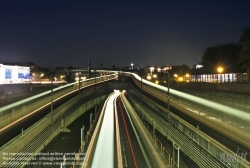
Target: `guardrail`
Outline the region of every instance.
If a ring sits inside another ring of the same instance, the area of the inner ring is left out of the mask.
[[[51,102],[51,91],[47,91],[42,93],[11,104],[0,108],[0,132],[4,129],[5,129],[9,126],[14,122],[19,120],[23,117],[29,116],[30,115],[34,113],[40,109],[50,104]],[[69,93],[75,92],[88,86],[107,81],[117,78],[117,75],[114,71],[114,74],[102,76],[94,78],[84,80],[80,82],[76,82],[69,84],[53,89],[53,101],[54,101]]]

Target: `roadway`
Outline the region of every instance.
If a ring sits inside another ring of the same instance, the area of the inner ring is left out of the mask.
[[[187,114],[182,111],[181,108],[177,107],[176,105],[170,104],[170,111],[189,123],[195,127],[199,126],[199,130],[203,132],[209,136],[216,140],[225,146],[229,149],[235,152],[236,154],[239,149],[241,152],[245,152],[250,153],[250,149],[247,147],[241,144],[241,143],[230,138],[225,135],[217,130],[213,129],[209,127],[205,124],[204,123],[199,121]],[[159,97],[155,95],[152,95],[142,90],[142,93],[149,98],[153,100],[160,105],[166,108],[167,108],[167,102],[166,104],[167,96],[165,97],[166,99],[165,100],[159,99]],[[138,84],[133,83],[135,87],[136,87],[138,91],[141,91],[141,89],[138,85]],[[250,155],[247,155],[246,159],[249,161],[250,161]]]
[[[132,167],[130,168],[146,167],[150,168],[167,167],[166,163],[166,159],[160,154],[160,150],[155,144],[153,140],[149,138],[149,134],[145,132],[143,127],[141,123],[135,115],[131,107],[127,102],[126,98],[123,91],[122,94],[123,98],[119,97],[120,91],[116,91],[111,94],[105,103],[102,111],[99,118],[97,125],[93,134],[87,150],[86,151],[86,155],[83,163],[82,168],[97,167],[110,167],[108,168],[117,167],[119,168],[124,167]]]
[[[124,144],[124,149],[127,149],[125,153],[126,158],[128,164],[132,167],[137,167],[145,166],[145,160],[141,157],[142,153],[138,152],[140,148],[138,148],[138,142],[136,142],[135,134],[133,132],[132,127],[129,123],[127,126],[128,121],[128,117],[125,112],[125,108],[121,105],[121,101],[119,99],[117,102],[118,109],[119,127],[121,131],[121,137],[123,146]],[[182,112],[174,106],[170,105],[170,110],[175,114],[184,119],[195,127],[198,125],[200,130],[201,130],[205,133],[218,141],[226,146],[233,151],[237,151],[237,149],[241,149],[243,151],[250,151],[250,150],[239,143],[235,142],[235,141],[230,139],[219,132],[215,130],[208,127],[203,123],[198,121],[186,114]],[[5,130],[0,133],[0,137],[4,137],[0,139],[0,146],[5,143],[9,140],[16,135],[20,134],[21,128],[25,129],[32,125],[30,121],[34,123],[50,112],[50,106],[46,106],[42,111],[35,113],[38,115],[32,115],[28,117],[35,117],[33,118],[26,118],[30,120],[23,120],[22,122],[19,122]],[[54,102],[54,108],[58,107],[60,104],[77,95],[76,91],[75,94],[71,94],[68,98],[69,99],[63,98],[59,101]],[[163,101],[143,91],[146,96],[155,100],[159,104],[166,107],[166,103]],[[247,155],[247,160],[249,160],[250,155]],[[47,112],[41,112],[45,110]],[[11,134],[8,132],[13,132]],[[133,159],[138,158],[140,159]],[[12,129],[10,130],[7,129]]]
[[[99,134],[97,138],[97,143],[94,150],[94,155],[91,166],[93,168],[97,168],[101,166],[103,167],[107,167],[111,168],[114,167],[115,159],[116,158],[114,152],[116,151],[115,148],[115,132],[118,130],[115,130],[115,122],[116,124],[114,112],[114,107],[113,103],[115,102],[117,97],[120,95],[120,91],[116,91],[112,94],[111,94],[106,105],[102,122],[102,126],[101,126]],[[117,161],[119,165],[120,161]],[[117,156],[118,154],[120,152],[117,152]],[[118,147],[119,143],[117,143]],[[117,157],[118,159],[119,160],[119,157]]]
[[[34,113],[28,116],[21,119],[17,122],[9,126],[8,128],[0,130],[0,146],[2,146],[15,137],[22,134],[22,128],[23,130],[24,131],[32,125],[36,123],[36,122],[40,120],[45,116],[51,112],[51,106],[50,104],[40,109]],[[69,100],[74,97],[78,95],[79,93],[78,91],[77,91],[70,94],[59,99],[53,101],[53,109],[55,109]],[[88,89],[92,87],[90,86],[88,87],[81,88],[80,93],[81,93],[87,90]],[[101,84],[96,84],[99,85]]]
[[[127,114],[123,105],[122,104],[121,99],[118,99],[117,103],[119,120],[120,136],[122,146],[122,150],[124,155],[124,167],[136,168],[139,167],[147,167],[147,165],[141,149],[139,143],[136,138],[135,132],[134,132],[130,122]]]

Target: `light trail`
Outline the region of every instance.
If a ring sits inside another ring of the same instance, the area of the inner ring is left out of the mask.
[[[214,102],[201,98],[185,93],[169,88],[169,92],[172,94],[183,98],[194,102],[205,106],[219,111],[233,116],[240,119],[250,122],[250,114],[241,110],[236,109]],[[166,92],[168,91],[168,88],[160,85],[158,85],[144,79],[142,79],[142,81],[143,83],[158,89],[162,90]],[[133,76],[139,81],[141,81],[141,77],[136,74],[133,73]]]
[[[119,100],[119,105],[123,120],[123,121],[125,128],[128,140],[130,148],[130,152],[131,151],[134,164],[135,167],[137,168],[138,167],[136,161],[134,154],[133,148],[131,142],[130,137],[128,131],[128,130],[125,119],[123,111],[121,105],[120,101]]]
[[[105,110],[105,108],[103,108],[100,115],[98,122],[96,126],[96,128],[92,136],[91,140],[89,144],[89,146],[87,150],[86,155],[84,159],[84,163],[82,167],[82,168],[86,168],[90,163],[88,162],[90,162],[90,158],[91,152],[93,148],[93,146],[95,142],[97,135],[101,125],[102,120]],[[106,99],[106,100],[104,104],[104,107],[106,107],[108,101],[110,96]]]
[[[51,91],[49,90],[31,97],[27,98],[23,100],[18,101],[14,103],[10,104],[0,108],[0,113],[4,111],[12,108],[19,105],[23,104],[27,102],[43,96],[51,93]],[[94,85],[98,83],[104,82],[115,79],[116,77],[117,79],[117,76],[111,75],[106,75],[106,77],[105,76],[97,77],[96,78],[97,79],[101,78],[106,78],[105,79],[105,80],[104,80],[100,82],[94,83],[90,85],[87,86],[89,86]],[[58,88],[53,89],[53,92],[59,90],[63,89],[63,88],[71,86],[77,84],[79,84],[79,82],[75,82],[73,83],[72,83],[58,87]],[[89,78],[91,79],[82,80],[81,83],[90,81],[94,81],[95,79],[95,78]],[[108,77],[115,77],[113,78],[107,79],[106,80],[107,76]],[[87,87],[86,85],[85,87]]]
[[[122,160],[121,148],[120,139],[120,134],[119,127],[118,116],[116,103],[114,103],[115,109],[114,108],[115,113],[115,117],[116,131],[116,143],[117,147],[116,145],[117,154],[117,158],[118,168],[122,168],[123,167]],[[119,96],[118,99],[120,98]]]
[[[45,107],[51,104],[51,102],[50,102],[46,104],[30,113],[22,117],[17,120],[6,126],[1,129],[0,128],[0,132],[1,132],[6,129],[18,122],[24,119],[40,110]],[[76,91],[77,91],[79,90],[75,90],[73,91],[72,91],[54,100],[53,99],[53,103],[58,100]]]
[[[47,106],[51,104],[51,102],[48,103],[37,109],[22,117],[11,123],[4,127],[0,129],[0,133],[1,132],[13,125],[22,120],[37,112]],[[29,101],[34,99],[34,97],[36,97],[37,98],[45,95],[48,94],[47,92],[51,93],[51,91],[47,91],[45,92],[35,96],[32,96],[31,98],[26,98],[28,99],[27,101],[23,100],[19,101],[20,103]],[[58,100],[74,92],[79,91],[79,89],[76,89],[72,91],[65,94],[64,95],[57,98],[53,100],[53,103]],[[108,80],[104,81],[103,81],[92,84],[90,84],[86,86],[80,88],[80,89],[84,89],[84,88],[100,83],[105,82]],[[18,102],[11,104],[11,108],[16,104],[20,105],[19,104]],[[60,89],[57,88],[53,90],[55,90],[55,91]],[[0,108],[0,110],[5,109],[4,107],[2,108]],[[63,88],[68,86],[65,86],[67,85],[63,86]],[[113,79],[108,79],[111,80]],[[72,85],[71,83],[70,85]],[[7,107],[6,109],[8,109]]]
[[[148,137],[148,136],[144,130],[144,129],[140,123],[140,122],[135,114],[135,113],[133,109],[126,98],[125,99],[124,92],[122,92],[122,98],[124,99],[122,99],[125,103],[129,109],[129,110],[136,122],[143,134],[145,139],[146,139],[151,149],[155,155],[153,155],[157,158],[158,162],[159,164],[160,162],[161,167],[165,167],[165,165],[159,157],[157,153],[158,153],[155,149]]]
[[[117,97],[120,95],[120,91],[115,91],[108,100],[103,119],[102,124],[98,137],[97,143],[95,148],[94,155],[92,163],[91,168],[95,168],[104,167],[110,168],[114,167],[114,127],[115,129],[114,123],[115,119],[114,114],[114,107],[113,103],[115,102]]]

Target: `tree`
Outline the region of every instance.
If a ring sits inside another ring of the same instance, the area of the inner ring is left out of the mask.
[[[224,68],[224,72],[239,72],[240,70],[240,66],[237,64],[236,63],[238,58],[238,54],[240,53],[241,48],[240,44],[236,43],[227,43],[229,44],[224,44],[216,45],[209,47],[206,48],[203,55],[201,63],[203,66],[200,71],[202,71],[202,73],[217,73],[217,67],[219,66],[223,66]]]
[[[182,65],[178,65],[172,66],[171,74],[172,72],[172,74],[176,74],[180,76],[182,76],[188,73],[190,73],[190,67],[188,65],[184,64]]]
[[[246,72],[250,73],[250,29],[249,27],[242,29],[242,34],[239,40],[240,46],[241,44],[241,51],[238,57],[238,64],[242,66],[241,67],[242,69],[248,71]]]

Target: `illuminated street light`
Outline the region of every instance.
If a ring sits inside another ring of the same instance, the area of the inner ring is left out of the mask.
[[[179,82],[183,82],[183,77],[179,77],[178,80]]]
[[[218,67],[217,70],[220,74],[222,73],[224,69],[222,67]]]
[[[220,75],[220,80],[222,83],[221,74],[224,70],[223,67],[218,67],[217,70]],[[218,78],[217,81],[218,83]]]
[[[167,71],[168,77],[168,114],[167,119],[169,120],[170,115],[169,106],[169,82],[170,84],[169,79],[169,72],[172,68],[173,67],[169,65],[165,67],[164,70]]]
[[[149,74],[147,77],[148,80],[151,80],[152,78]]]

